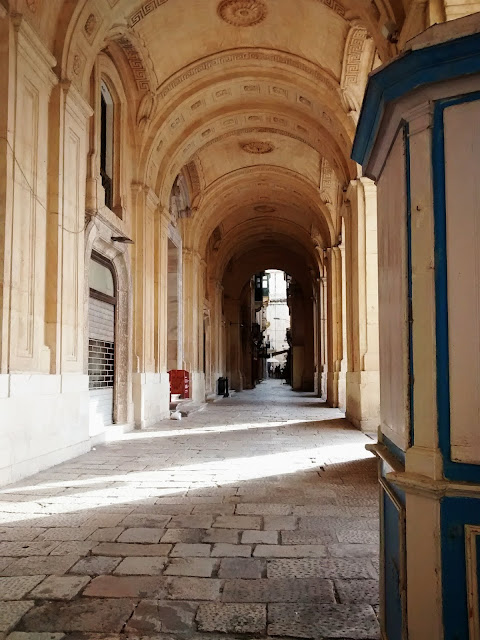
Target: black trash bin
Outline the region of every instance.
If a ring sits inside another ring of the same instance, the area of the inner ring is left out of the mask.
[[[218,380],[218,389],[217,393],[218,395],[222,395],[225,397],[229,397],[229,393],[228,378],[226,377],[220,377]]]

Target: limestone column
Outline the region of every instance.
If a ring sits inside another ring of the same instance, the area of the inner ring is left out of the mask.
[[[327,293],[327,279],[325,275],[320,277],[320,329],[321,351],[321,364],[320,373],[321,395],[325,399],[327,395],[328,356],[327,325],[328,300]],[[324,261],[323,270],[324,274],[326,268]]]
[[[342,346],[342,303],[341,299],[342,287],[341,254],[338,247],[334,247],[327,249],[327,293],[328,301],[327,308],[328,312],[327,321],[328,364],[327,383],[327,403],[333,407],[338,407],[338,382],[341,360],[343,351]]]
[[[134,184],[132,188],[133,196],[133,229],[134,241],[133,252],[134,320],[134,348],[135,356],[133,380],[133,392],[135,424],[137,428],[142,428],[164,417],[168,411],[164,394],[166,390],[156,369],[159,365],[160,353],[164,353],[164,348],[157,340],[157,354],[155,347],[155,318],[163,317],[165,301],[163,300],[164,292],[156,296],[155,285],[155,248],[156,230],[160,236],[158,240],[162,272],[157,265],[157,283],[164,278],[165,246],[165,228],[156,224],[155,219],[157,215],[158,198],[150,188],[141,184]]]
[[[159,408],[160,412],[167,415],[169,410],[169,376],[167,372],[168,352],[168,329],[168,248],[170,216],[168,210],[163,207],[159,206],[155,212],[154,259],[154,306],[155,310],[154,321],[154,339],[155,373],[156,381],[159,388],[159,400],[162,399],[162,404]]]
[[[203,402],[205,398],[205,378],[203,369],[200,365],[203,361],[203,311],[205,266],[198,252],[188,247],[183,247],[183,316],[184,338],[184,367],[190,374],[191,398],[197,401]]]
[[[345,216],[346,239],[346,283],[347,305],[346,309],[348,326],[347,332],[348,369],[346,375],[346,416],[356,426],[364,430],[376,430],[379,424],[379,358],[378,335],[378,292],[376,187],[372,181],[367,178],[360,178],[350,183],[346,196],[348,203]]]
[[[341,268],[342,278],[341,289],[342,337],[342,341],[341,345],[342,349],[338,381],[338,405],[342,410],[346,411],[346,375],[348,363],[347,356],[347,306],[346,298],[347,294],[346,283],[346,265],[345,242],[345,228],[343,223],[342,228],[342,241],[339,247],[341,258]]]
[[[226,358],[227,374],[229,378],[230,387],[236,391],[243,391],[242,361],[241,326],[240,300],[225,297],[225,315],[227,338],[227,349]]]

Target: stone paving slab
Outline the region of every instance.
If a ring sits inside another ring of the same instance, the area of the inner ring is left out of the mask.
[[[128,528],[116,539],[120,543],[158,543],[165,532],[165,530],[156,528],[138,527],[140,528]]]
[[[107,575],[94,578],[83,592],[83,596],[102,598],[166,598],[167,594],[167,583],[166,579],[161,577],[133,576],[119,576]]]
[[[277,631],[288,638],[301,637],[328,639],[377,638],[374,603],[378,600],[378,499],[375,464],[363,447],[368,438],[342,421],[340,411],[326,408],[310,394],[299,394],[274,381],[213,406],[176,426],[168,420],[142,431],[142,439],[112,442],[78,458],[35,475],[0,494],[0,554],[0,576],[20,580],[0,607],[27,599],[29,611],[21,610],[8,632],[0,630],[0,640],[11,631],[28,634],[15,640],[59,640],[55,634],[70,640],[220,640],[266,639],[266,612],[273,607],[291,608],[285,618],[271,619],[269,633]],[[56,594],[72,600],[33,600],[32,590],[49,583],[66,586],[71,579],[81,586],[73,597],[67,590]],[[359,460],[326,460],[322,450],[346,443]],[[22,580],[36,580],[41,580],[22,592]],[[320,625],[332,634],[321,636]]]
[[[221,562],[218,577],[227,579],[230,578],[258,579],[266,576],[266,561],[261,559],[253,558],[224,558]]]
[[[127,556],[167,556],[172,548],[172,544],[144,544],[118,543],[101,543],[92,550],[95,555],[116,556],[114,557]]]
[[[380,640],[380,632],[378,622],[371,606],[365,605],[319,604],[315,605],[289,604],[271,604],[268,609],[268,635],[273,636],[288,636],[308,638],[333,638],[357,640],[365,639],[372,640]]]
[[[249,558],[252,554],[252,545],[237,544],[233,544],[217,543],[219,544],[214,544],[211,553],[211,557],[242,557]]]
[[[20,601],[10,601],[1,603],[0,610],[0,632],[6,632],[14,628],[17,623],[21,620],[22,616],[28,612],[34,604],[34,601],[25,600]]]
[[[340,603],[368,603],[372,605],[379,605],[379,586],[377,580],[335,580],[335,585],[338,595]]]
[[[134,613],[133,617],[129,621],[125,630],[126,633],[149,633],[156,632],[182,634],[195,631],[195,617],[198,607],[198,603],[184,602],[160,601],[145,600],[140,602]]]
[[[62,640],[66,637],[64,633],[52,633],[48,632],[44,633],[40,632],[14,632],[8,635],[7,640]]]
[[[41,534],[45,531],[45,528],[35,527],[0,527],[0,541],[32,541],[36,539]],[[1,504],[0,509],[1,511]]]
[[[208,544],[199,544],[177,543],[173,548],[170,554],[170,557],[209,557],[211,552],[212,545]]]
[[[303,578],[313,577],[328,578],[332,577],[349,579],[362,578],[366,579],[375,577],[372,575],[373,569],[366,560],[351,558],[347,559],[339,558],[311,558],[289,559],[281,559],[269,560],[267,568],[267,574],[269,578],[286,578],[290,577]]]
[[[94,576],[112,573],[121,562],[121,558],[98,556],[88,556],[78,561],[69,571],[69,573],[83,575]],[[149,566],[157,559],[148,558]],[[162,560],[163,564],[165,564],[166,560]]]
[[[116,575],[144,575],[149,576],[158,575],[162,575],[167,562],[167,558],[155,557],[128,557],[123,559],[113,572]]]
[[[205,578],[211,577],[220,562],[214,558],[195,557],[193,558],[172,558],[167,567],[164,571],[164,575],[170,576],[206,577]]]
[[[248,580],[236,579],[226,581],[222,595],[222,602],[264,602],[268,603],[285,602],[304,602],[335,603],[333,581],[315,578],[272,578],[270,579]]]
[[[220,599],[220,593],[222,585],[222,581],[217,579],[212,579],[189,577],[172,577],[168,584],[168,598],[176,600],[204,600],[211,601]]]
[[[266,606],[261,604],[201,604],[199,607],[196,620],[200,631],[219,631],[225,633],[264,633],[266,626]]]
[[[79,559],[79,555],[68,555],[64,556],[37,556],[15,559],[11,559],[13,562],[8,565],[1,573],[6,576],[20,576],[43,575],[48,575],[52,574],[59,575],[66,573]]]
[[[323,557],[327,556],[327,547],[324,545],[257,545],[253,553],[254,557],[272,558],[294,558]]]
[[[19,630],[30,631],[63,631],[100,632],[119,633],[130,618],[135,608],[135,601],[127,599],[89,598],[81,598],[66,602],[48,602],[34,607],[23,617]]]
[[[72,600],[88,583],[91,577],[85,576],[49,576],[44,581],[31,591],[30,596],[36,600],[46,599],[47,600]]]
[[[0,577],[0,601],[14,600],[21,600],[45,578],[45,575],[38,575],[34,576],[22,576]],[[0,602],[0,609],[2,605]]]

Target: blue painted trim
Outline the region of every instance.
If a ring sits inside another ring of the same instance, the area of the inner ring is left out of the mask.
[[[448,298],[447,275],[445,167],[444,131],[444,110],[450,106],[480,100],[480,91],[435,102],[433,121],[432,150],[434,214],[435,287],[436,335],[437,401],[439,446],[444,460],[444,474],[447,479],[471,482],[480,482],[480,465],[460,463],[451,460],[450,405],[449,362]]]
[[[459,497],[459,498],[443,498],[440,505],[441,523],[441,546],[444,640],[462,640],[469,638],[468,623],[468,610],[465,549],[465,524],[480,525],[480,499]]]
[[[415,51],[410,51],[371,75],[368,82],[351,155],[352,159],[362,166],[367,164],[371,154],[384,113],[389,103],[423,85],[452,79],[457,77],[480,72],[480,34],[475,34]]]
[[[408,347],[409,359],[408,363],[409,377],[408,394],[409,392],[409,418],[410,422],[409,437],[409,446],[413,446],[414,442],[414,375],[413,352],[413,326],[412,303],[412,239],[411,210],[411,189],[410,156],[409,125],[406,121],[403,126],[405,157],[406,195],[406,212],[407,234],[406,242],[407,248],[407,300],[408,308],[407,312],[408,322]]]

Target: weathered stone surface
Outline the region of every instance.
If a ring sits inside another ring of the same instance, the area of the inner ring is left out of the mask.
[[[32,601],[22,600],[24,601],[12,601],[0,603],[0,632],[6,632],[14,628],[17,623],[21,620],[22,616],[28,612],[35,603]]]
[[[341,603],[347,604],[352,603],[365,603],[373,605],[379,604],[379,586],[377,580],[335,580],[335,586]]]
[[[253,553],[254,557],[275,558],[292,558],[325,557],[327,554],[327,547],[324,545],[257,545]]]
[[[195,544],[201,542],[205,535],[205,530],[201,529],[167,529],[161,539],[161,543],[182,543]]]
[[[206,577],[211,577],[218,564],[219,560],[208,558],[173,558],[167,567],[164,571],[164,575],[179,576]]]
[[[229,580],[225,583],[221,601],[228,602],[306,602],[335,603],[335,597],[332,581],[315,578],[272,578],[270,579],[248,580],[237,579]]]
[[[66,542],[55,543],[57,546],[51,551],[51,555],[76,555],[80,556],[88,554],[91,551],[99,544],[95,541],[68,541]]]
[[[177,543],[174,547],[170,554],[170,557],[209,557],[211,550],[211,544],[199,544]]]
[[[298,518],[295,516],[264,516],[264,530],[274,530],[278,531],[283,530],[294,530],[297,528]]]
[[[105,599],[82,598],[66,602],[48,602],[32,609],[23,619],[20,628],[26,631],[62,631],[66,632],[75,631],[106,633],[120,632],[131,615],[135,606],[135,602],[127,599]]]
[[[112,542],[116,541],[119,535],[124,531],[124,527],[106,527],[97,529],[87,538],[90,540],[100,542]]]
[[[311,531],[281,531],[281,540],[282,544],[295,545],[299,544],[316,545],[322,545],[339,542],[337,537],[332,531],[321,531],[317,532]]]
[[[36,539],[41,534],[46,530],[44,528],[36,527],[0,527],[0,541],[32,541]],[[2,506],[0,503],[0,512]]]
[[[266,572],[266,561],[264,560],[253,558],[223,558],[220,567],[218,574],[219,578],[236,578],[255,579],[262,578]]]
[[[152,528],[128,528],[116,539],[120,543],[158,543],[165,532],[164,529]]]
[[[260,530],[262,525],[262,518],[258,516],[220,516],[215,519],[213,526],[215,528],[235,529],[252,530]]]
[[[120,523],[122,527],[143,528],[148,528],[150,527],[164,530],[170,520],[170,516],[165,516],[161,514],[155,515],[156,514],[138,513],[131,514],[122,519]]]
[[[23,541],[14,541],[10,542],[0,542],[0,556],[16,557],[35,556],[45,556],[50,554],[60,544],[56,541],[35,541],[31,542]]]
[[[248,515],[271,516],[269,515],[278,516],[286,516],[291,514],[293,509],[292,505],[280,504],[249,503],[244,504],[238,504],[234,512],[238,515]]]
[[[341,531],[337,531],[337,535],[339,543],[350,543],[373,544],[379,544],[379,532],[360,530],[343,530]]]
[[[0,601],[15,600],[20,600],[26,596],[31,590],[45,578],[44,574],[35,576],[24,576],[4,577],[0,577]]]
[[[78,594],[90,581],[90,577],[82,576],[49,576],[31,592],[31,597],[37,600],[41,599],[54,600],[70,600]]]
[[[78,555],[71,555],[69,556],[39,556],[20,558],[9,564],[2,573],[9,576],[32,575],[48,575],[52,574],[59,575],[66,573],[78,560]]]
[[[143,634],[162,633],[185,633],[195,631],[195,615],[198,607],[197,603],[181,602],[144,600],[140,602],[133,616],[128,623],[126,629],[126,633],[139,633]]]
[[[271,604],[268,611],[268,635],[288,636],[308,638],[336,638],[358,640],[362,639],[375,640],[380,638],[379,626],[372,607],[368,605],[319,604],[313,605],[290,604]]]
[[[62,640],[66,637],[64,633],[36,632],[13,632],[7,636],[7,640]]]
[[[211,557],[243,557],[247,558],[251,556],[252,552],[252,545],[246,545],[218,543],[219,544],[214,544],[211,553]]]
[[[90,556],[83,558],[72,567],[69,571],[69,573],[83,575],[89,575],[91,576],[107,574],[111,573],[121,562],[121,558],[108,557],[102,556]],[[151,558],[148,562],[152,562]]]
[[[185,600],[219,600],[222,581],[217,579],[212,579],[189,577],[173,577],[169,582],[168,590],[170,599]]]
[[[212,604],[200,604],[197,615],[197,622],[199,631],[207,632],[214,631],[219,631],[223,633],[264,633],[266,625],[266,606],[259,604]]]
[[[328,544],[328,552],[333,557],[368,557],[373,560],[377,558],[380,552],[379,545],[375,544],[349,543]]]
[[[38,538],[39,540],[56,541],[84,541],[95,531],[95,527],[57,527],[55,528],[50,528],[43,532]]]
[[[172,544],[141,544],[119,543],[101,543],[91,551],[96,555],[115,556],[115,557],[126,556],[149,556],[153,557],[158,556],[167,556],[172,548]]]
[[[108,575],[94,578],[85,590],[83,595],[94,598],[96,597],[109,598],[157,598],[162,599],[167,596],[167,586],[166,579],[158,577],[132,576],[125,577]]]
[[[242,533],[241,540],[241,544],[271,544],[276,545],[279,541],[279,535],[277,531],[251,531],[247,530]]]
[[[167,528],[178,529],[208,529],[212,524],[213,520],[213,516],[200,514],[201,515],[182,515],[176,516],[167,524]]]
[[[269,578],[295,577],[300,578],[314,577],[327,578],[372,578],[372,569],[369,564],[360,559],[344,559],[338,558],[332,559],[303,558],[301,559],[284,559],[272,560],[268,562],[267,570],[267,574]]]
[[[161,575],[167,562],[167,558],[157,557],[128,557],[123,559],[113,573],[117,575]]]
[[[204,532],[202,541],[206,543],[234,544],[238,544],[240,539],[241,532],[240,530],[220,529],[209,529],[205,532]]]

